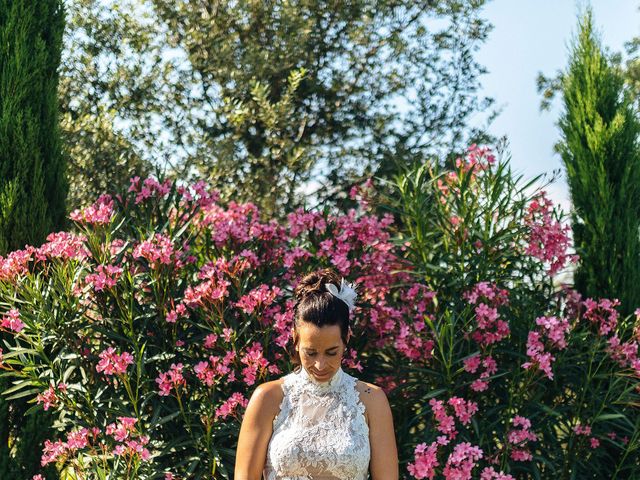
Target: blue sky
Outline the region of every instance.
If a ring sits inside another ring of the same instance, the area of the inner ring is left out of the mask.
[[[550,75],[565,67],[568,61],[568,50],[572,37],[576,33],[578,15],[585,3],[572,0],[490,0],[484,9],[484,15],[494,26],[489,38],[477,54],[477,60],[488,69],[489,73],[482,77],[483,94],[496,99],[496,105],[503,107],[503,111],[490,128],[491,133],[498,136],[506,135],[509,141],[513,169],[529,178],[544,172],[551,174],[552,170],[562,168],[561,178],[547,188],[550,198],[567,210],[571,207],[561,160],[552,150],[559,137],[556,124],[561,112],[560,100],[556,99],[551,110],[540,112],[540,98],[536,90],[536,78],[539,72]],[[595,23],[603,45],[612,51],[623,51],[625,42],[636,36],[640,36],[640,0],[591,0]]]

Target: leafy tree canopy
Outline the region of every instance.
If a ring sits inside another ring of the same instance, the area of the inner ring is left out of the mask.
[[[316,201],[336,200],[335,193],[362,173],[390,176],[403,164],[432,155],[444,157],[474,141],[486,139],[482,128],[470,127],[471,117],[481,111],[490,122],[492,99],[478,97],[479,78],[485,70],[474,59],[474,54],[490,32],[490,24],[480,16],[484,1],[320,0],[271,1],[73,0],[69,6],[69,25],[61,91],[66,141],[71,153],[77,188],[72,199],[78,203],[105,190],[104,185],[121,185],[134,172],[158,166],[168,167],[169,174],[182,178],[199,176],[214,184],[225,196],[257,202],[265,214],[276,215],[303,203],[305,195],[317,187]]]

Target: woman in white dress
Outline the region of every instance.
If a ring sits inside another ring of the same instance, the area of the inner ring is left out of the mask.
[[[392,414],[384,391],[375,385],[360,381],[342,370],[341,363],[350,336],[349,315],[354,306],[356,292],[330,268],[306,275],[295,288],[296,302],[293,335],[293,362],[296,366],[295,370],[277,380],[264,383],[255,388],[246,409],[240,431],[236,455],[235,480],[365,480],[370,476],[372,480],[398,480],[398,462]]]

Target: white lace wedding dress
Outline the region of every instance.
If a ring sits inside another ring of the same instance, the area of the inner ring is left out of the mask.
[[[367,480],[370,455],[369,430],[364,417],[365,408],[356,389],[357,379],[340,368],[328,382],[318,382],[301,367],[299,372],[293,372],[283,377],[282,387],[284,394],[279,413],[273,421],[273,433],[269,443],[263,476],[264,480]]]

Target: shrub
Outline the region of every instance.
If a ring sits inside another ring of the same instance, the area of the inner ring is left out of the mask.
[[[563,216],[540,190],[527,194],[535,179],[524,184],[486,149],[473,146],[449,173],[427,163],[397,178],[384,204],[396,214],[371,215],[378,193],[372,181],[350,192],[361,207],[344,215],[299,210],[290,214],[286,223],[262,220],[253,204],[222,203],[203,183],[184,187],[152,179],[134,179],[127,194],[100,197],[95,204],[72,214],[77,230],[52,234],[44,245],[13,252],[0,262],[1,327],[11,337],[4,345],[2,368],[15,384],[4,395],[29,397],[36,408],[53,414],[59,435],[45,443],[42,464],[56,464],[64,478],[230,478],[240,418],[253,387],[290,371],[289,346],[295,280],[308,271],[330,265],[361,287],[353,324],[354,342],[343,363],[354,375],[384,387],[393,410],[403,477],[456,479],[569,478],[631,478],[637,471],[639,434],[637,409],[640,366],[635,316],[620,318],[616,299],[584,299],[554,277],[575,261]]]

